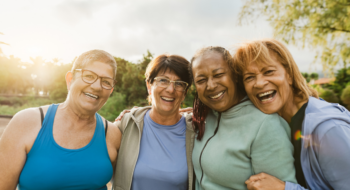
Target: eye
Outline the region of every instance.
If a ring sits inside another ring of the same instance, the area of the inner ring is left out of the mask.
[[[249,81],[253,79],[253,76],[249,76],[245,78],[244,81]]]
[[[213,76],[217,78],[222,76],[226,73],[218,73],[220,74],[216,74]]]
[[[167,83],[169,81],[167,79],[161,78],[160,77],[159,82],[163,83]]]
[[[84,77],[90,78],[94,78],[94,76],[89,74],[85,74],[87,75],[84,75]]]
[[[205,79],[201,79],[195,82],[198,84],[202,84],[201,83],[205,82]]]
[[[267,74],[271,74],[275,71],[273,70],[268,70],[264,73]]]
[[[112,83],[111,82],[107,80],[103,80],[103,82],[102,80],[103,84],[108,85],[106,86],[111,86]]]

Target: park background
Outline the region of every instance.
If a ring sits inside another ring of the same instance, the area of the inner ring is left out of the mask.
[[[67,94],[65,75],[78,55],[92,49],[101,49],[113,54],[117,63],[117,83],[111,96],[99,113],[112,122],[123,109],[148,105],[144,73],[148,63],[156,56],[163,53],[178,54],[190,60],[195,51],[206,46],[222,46],[228,49],[234,54],[235,47],[244,41],[265,38],[275,38],[284,42],[290,50],[306,80],[318,91],[321,97],[330,102],[339,103],[349,108],[350,102],[350,41],[350,0],[190,0],[127,0],[58,0],[54,1],[36,0],[29,1],[21,0],[1,2],[0,11],[0,114],[11,116],[20,110],[31,107],[63,102]],[[182,107],[191,107],[195,88],[191,87]]]

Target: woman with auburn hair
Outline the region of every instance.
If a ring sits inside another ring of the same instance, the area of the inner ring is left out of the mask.
[[[123,116],[121,120],[116,122],[123,135],[118,156],[115,175],[114,176],[113,189],[118,190],[180,190],[185,190],[192,189],[193,175],[193,168],[191,160],[191,152],[193,148],[193,141],[195,134],[192,127],[191,115],[181,115],[179,109],[182,101],[184,100],[192,81],[188,73],[189,62],[183,57],[176,55],[169,55],[163,54],[158,56],[149,63],[145,73],[146,81],[149,97],[148,99],[151,106],[145,107],[134,108]]]
[[[234,64],[241,65],[244,67],[243,74],[243,82],[248,96],[255,106],[263,112],[267,114],[272,114],[277,113],[288,122],[292,133],[292,143],[294,147],[294,163],[298,184],[287,182],[275,176],[263,173],[252,176],[246,182],[248,189],[288,189],[292,190],[313,189],[350,189],[350,112],[338,104],[332,104],[318,98],[317,92],[309,87],[300,72],[291,54],[288,50],[285,45],[276,40],[270,39],[265,40],[258,40],[245,43],[238,48],[233,59]]]
[[[277,114],[265,114],[255,107],[251,101],[247,99],[242,80],[242,69],[237,65],[232,64],[232,58],[229,52],[225,49],[221,47],[207,47],[198,51],[192,59],[190,69],[197,90],[194,102],[193,119],[193,123],[198,136],[194,142],[194,146],[192,156],[193,165],[196,177],[195,186],[197,190],[204,189],[226,190],[227,189],[246,189],[245,181],[252,175],[265,172],[291,182],[296,182],[295,177],[292,154],[293,150],[289,139],[290,135],[290,130],[287,123]]]

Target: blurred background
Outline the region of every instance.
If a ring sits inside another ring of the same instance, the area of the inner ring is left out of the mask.
[[[282,41],[287,45],[305,78],[312,87],[316,89],[325,100],[350,106],[350,0],[344,0],[190,0],[60,0],[50,1],[44,0],[14,0],[0,2],[0,115],[9,118],[21,109],[64,101],[67,94],[65,75],[78,55],[93,48],[105,50],[115,56],[118,65],[116,78],[118,82],[111,96],[99,113],[107,119],[113,121],[122,110],[136,105],[145,107],[147,94],[144,78],[145,69],[153,57],[163,53],[178,54],[190,60],[195,51],[205,46],[222,46],[234,52],[236,46],[245,41],[262,38],[275,38]],[[185,107],[192,106],[194,91],[192,86],[182,106]],[[0,137],[2,128],[6,123],[0,120]]]

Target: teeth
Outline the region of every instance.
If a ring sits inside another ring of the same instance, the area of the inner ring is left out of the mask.
[[[210,98],[215,99],[221,96],[224,92],[223,90],[222,92],[221,92],[218,94],[214,96],[209,96]]]
[[[269,98],[261,100],[263,102],[268,101],[274,98],[272,97]]]
[[[269,92],[262,93],[257,96],[262,97],[273,93],[273,91],[267,91]]]
[[[98,96],[88,93],[86,93],[84,94],[92,98],[98,99]]]
[[[173,101],[175,99],[173,98],[160,97],[163,99],[169,101]]]

